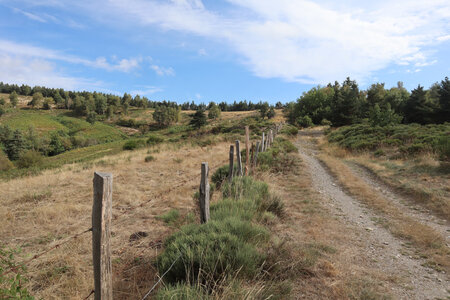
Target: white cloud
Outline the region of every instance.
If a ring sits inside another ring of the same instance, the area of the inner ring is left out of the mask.
[[[0,53],[0,81],[6,82],[10,82],[18,84],[27,84],[32,86],[37,85],[58,88],[62,88],[70,90],[93,89],[98,89],[102,87],[102,82],[83,78],[67,76],[58,71],[53,64],[45,60],[38,58],[12,56],[8,54]]]
[[[133,31],[139,32],[139,28],[157,27],[162,30],[175,31],[203,38],[227,46],[239,55],[240,62],[259,77],[270,78],[277,77],[288,81],[323,84],[350,76],[358,80],[369,78],[373,72],[384,69],[392,65],[409,65],[426,66],[435,60],[433,53],[428,50],[438,43],[450,40],[450,3],[446,0],[396,0],[363,1],[351,0],[342,1],[326,0],[226,0],[230,6],[229,10],[217,11],[204,6],[202,0],[99,0],[95,1],[81,0],[77,1],[61,0],[19,0],[30,5],[42,5],[62,7],[90,14],[92,18],[102,22],[110,22],[111,26],[131,26]],[[151,68],[158,74],[169,75],[160,66]]]
[[[62,53],[51,49],[43,48],[30,45],[17,43],[5,40],[0,40],[0,54],[8,54],[17,57],[22,57],[61,61],[76,64],[81,64],[90,67],[103,69],[109,71],[114,71],[129,72],[139,67],[143,60],[142,58],[118,59],[115,57],[112,58],[112,62],[108,62],[106,58],[100,57],[95,60],[90,60],[67,54]]]
[[[140,89],[131,91],[130,94],[134,96],[136,95],[147,96],[151,95],[155,93],[161,92],[164,90],[160,88],[153,86],[145,86],[144,89]]]
[[[198,55],[203,56],[207,56],[207,53],[205,49],[202,48],[198,50]]]
[[[37,21],[42,23],[46,23],[47,21],[43,18],[35,14],[16,8],[13,8],[13,10],[14,12],[22,14],[28,18],[32,20]]]
[[[242,63],[258,76],[267,78],[276,77],[291,81],[310,83],[325,83],[350,76],[359,80],[370,77],[371,73],[385,68],[394,63],[428,64],[431,55],[423,50],[438,40],[444,40],[449,31],[450,5],[448,1],[440,0],[421,1],[417,0],[400,0],[395,2],[384,0],[367,3],[359,1],[349,1],[337,4],[333,1],[289,0],[227,0],[233,7],[233,15],[206,9],[200,0],[145,1],[141,0],[110,0],[104,6],[104,12],[113,16],[116,23],[118,18],[125,18],[128,24],[133,22],[141,26],[157,26],[164,30],[174,30],[208,38],[220,43],[225,43],[240,55]]]
[[[450,40],[450,34],[448,35],[440,36],[436,38],[437,41],[442,42]]]
[[[175,76],[175,72],[173,68],[172,67],[166,68],[156,65],[155,66],[154,64],[149,67],[159,76]]]

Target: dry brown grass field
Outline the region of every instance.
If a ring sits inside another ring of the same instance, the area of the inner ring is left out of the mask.
[[[220,143],[214,146],[206,148],[180,147],[166,145],[152,151],[155,160],[145,164],[144,158],[149,155],[147,149],[123,153],[88,164],[80,164],[68,165],[59,170],[46,171],[39,176],[23,178],[0,183],[1,197],[0,219],[3,223],[0,230],[1,242],[5,247],[22,247],[22,259],[26,259],[78,232],[90,228],[92,203],[92,180],[94,171],[111,172],[114,177],[112,239],[115,296],[119,299],[136,298],[143,295],[144,290],[149,288],[156,273],[149,262],[159,251],[161,240],[172,230],[155,218],[176,207],[183,215],[194,208],[193,195],[198,188],[201,161],[210,162],[211,171],[228,157],[227,143]],[[31,277],[27,288],[39,299],[79,299],[87,295],[93,287],[91,248],[91,234],[86,234],[32,262],[26,274]],[[130,242],[130,235],[140,231],[148,232],[148,236],[136,242]],[[146,205],[131,210],[142,203]]]

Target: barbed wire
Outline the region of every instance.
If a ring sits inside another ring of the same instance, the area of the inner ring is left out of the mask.
[[[170,271],[176,262],[182,255],[181,252],[178,257],[173,261],[171,265],[162,275],[158,280],[150,289],[144,296],[141,300],[145,300],[156,287],[162,280],[166,274]]]
[[[2,273],[0,276],[3,276],[8,274],[14,271],[14,270],[18,271],[17,268],[29,265],[31,262],[48,253],[55,249],[56,249],[86,233],[92,231],[92,227],[88,229],[71,236],[67,238],[63,241],[45,250],[40,253],[35,255],[31,258],[23,262],[19,263],[15,266],[8,268],[8,271]]]
[[[33,261],[50,252],[66,244],[84,234],[88,232],[92,231],[92,227],[88,229],[73,235],[45,250],[35,255],[31,258],[23,262],[16,264],[18,265],[11,266],[4,272],[0,276],[4,276],[13,272],[17,273],[19,272],[18,268],[29,265]],[[184,185],[190,181],[198,177],[200,175],[196,174],[183,180],[181,184],[176,185],[149,198],[150,199],[126,210],[116,217],[116,219],[126,214],[127,214],[136,209],[143,206],[156,198],[159,198],[172,191]],[[226,162],[226,160],[211,168],[214,169]],[[115,224],[115,226],[120,225],[123,221],[121,223]]]
[[[92,292],[88,293],[90,294],[88,295],[87,296],[82,299],[84,300],[88,300],[86,299],[91,298],[89,297],[95,293],[95,290],[94,289],[90,291]]]

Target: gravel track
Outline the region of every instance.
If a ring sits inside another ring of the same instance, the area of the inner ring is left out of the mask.
[[[394,280],[385,284],[390,287],[391,293],[396,299],[450,299],[450,280],[446,274],[424,266],[424,260],[414,258],[406,253],[410,252],[402,240],[395,237],[376,220],[380,217],[357,200],[345,193],[338,183],[316,157],[318,153],[317,147],[305,136],[318,137],[321,133],[317,131],[307,132],[302,131],[299,135],[296,145],[311,174],[314,188],[321,194],[323,200],[332,213],[359,233],[359,246],[361,255],[365,257],[369,267],[376,269],[394,279]],[[365,173],[364,179],[377,190],[385,188],[368,179]],[[389,195],[397,199],[393,204],[398,205],[400,198],[394,195],[391,190]],[[446,233],[448,228],[441,228],[440,232]],[[419,220],[427,220],[425,214]],[[404,210],[407,214],[412,209]],[[415,213],[410,216],[416,217]]]

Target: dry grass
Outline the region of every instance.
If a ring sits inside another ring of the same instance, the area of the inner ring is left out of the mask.
[[[443,168],[440,162],[436,160],[434,156],[425,154],[413,160],[400,159],[387,161],[379,158],[374,158],[366,154],[347,158],[364,167],[374,174],[384,183],[402,193],[406,195],[416,203],[429,210],[448,221],[450,221],[450,191],[448,184],[450,177],[450,173]]]
[[[343,162],[327,154],[320,154],[319,159],[326,164],[330,171],[339,181],[347,191],[372,208],[386,216],[386,225],[391,232],[397,236],[404,238],[410,241],[416,246],[420,253],[429,259],[432,265],[439,265],[447,271],[450,271],[450,254],[441,235],[428,226],[416,221],[412,218],[403,213],[400,209],[378,193],[371,187],[364,182],[364,180],[355,175]]]
[[[149,262],[158,253],[161,240],[172,230],[156,217],[176,207],[183,215],[195,207],[192,196],[198,188],[201,161],[209,161],[211,168],[228,158],[228,145],[223,142],[211,147],[199,148],[164,145],[158,153],[151,153],[157,159],[149,163],[143,163],[148,149],[122,153],[93,163],[68,165],[58,170],[46,171],[39,176],[23,178],[0,183],[0,218],[1,222],[0,231],[1,243],[8,247],[21,247],[24,255],[20,260],[24,260],[52,246],[66,237],[89,228],[92,202],[92,179],[94,171],[112,172],[114,176],[113,199],[113,236],[112,240],[115,298],[120,299],[138,298],[151,285],[156,273]],[[89,294],[93,286],[90,234],[86,234],[32,262],[28,269],[29,282],[28,287],[37,298],[50,299],[79,299]],[[129,236],[138,231],[146,231],[149,235],[137,241],[129,242]],[[133,210],[129,209],[148,201],[147,205]],[[163,192],[174,186],[181,186],[170,192]],[[176,163],[181,158],[183,163]],[[159,193],[164,196],[156,197]]]

